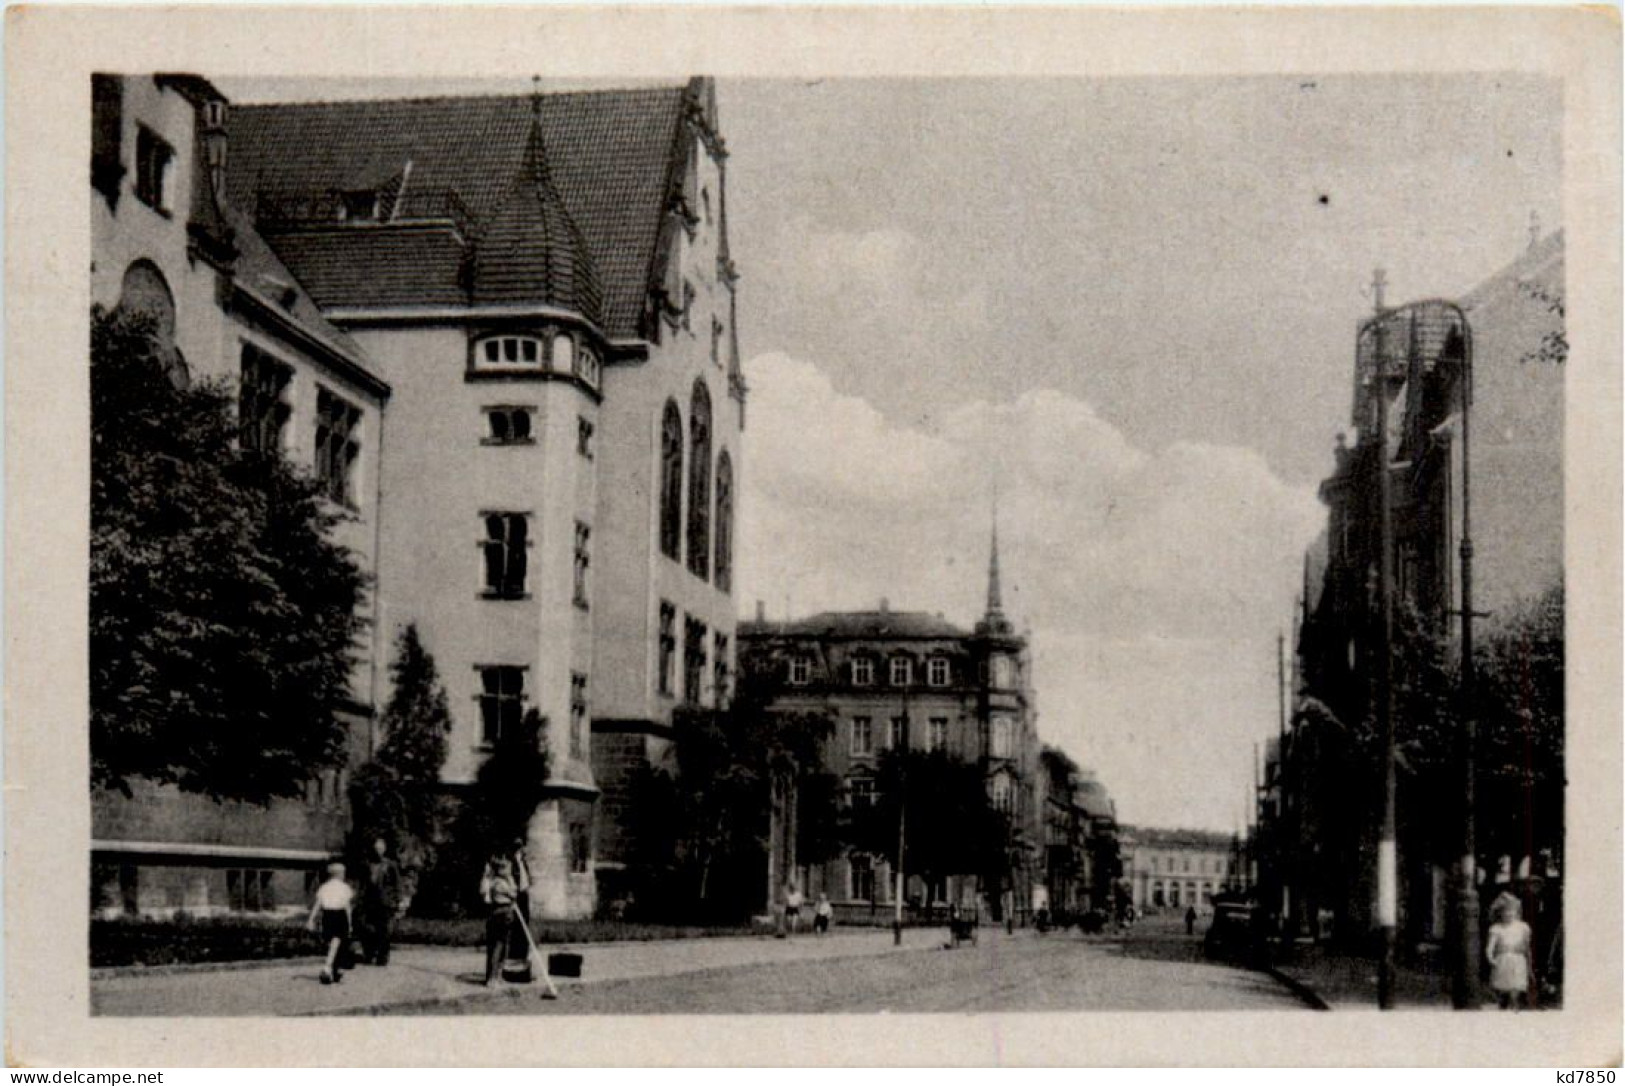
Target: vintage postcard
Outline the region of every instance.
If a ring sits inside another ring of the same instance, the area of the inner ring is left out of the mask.
[[[8,13],[7,1056],[16,1064],[1599,1064],[1620,1059],[1620,31],[1614,13],[1579,9],[124,9],[17,8]]]

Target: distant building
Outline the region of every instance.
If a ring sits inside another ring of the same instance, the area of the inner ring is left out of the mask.
[[[382,412],[391,392],[355,341],[332,324],[246,216],[225,200],[224,172],[229,158],[227,101],[209,82],[196,76],[93,76],[91,303],[150,314],[173,381],[224,379],[238,385],[242,438],[316,472],[333,504],[348,515],[336,531],[369,576],[375,572]],[[102,914],[298,910],[307,908],[311,877],[343,842],[348,815],[345,797],[348,770],[367,757],[375,700],[370,647],[363,647],[349,703],[340,714],[350,734],[350,766],[313,772],[303,800],[274,800],[268,807],[222,802],[137,779],[128,798],[108,790],[93,792],[91,837],[93,908]]]
[[[1022,915],[1030,908],[1034,883],[1041,883],[1035,858],[1041,825],[1036,710],[1027,640],[1016,632],[1002,610],[996,535],[991,556],[987,611],[970,631],[933,614],[892,610],[884,600],[876,611],[822,613],[794,621],[772,622],[762,616],[740,625],[740,652],[773,662],[777,672],[775,708],[830,713],[836,729],[825,750],[825,765],[844,782],[846,804],[874,802],[878,757],[887,750],[942,751],[985,768],[989,802],[1009,812],[1028,851],[1013,892],[1013,908]],[[793,833],[785,832],[794,814],[776,820],[768,880],[775,901],[791,877],[810,895],[826,891],[847,915],[875,912],[895,899],[890,858],[854,853],[810,867],[797,860]],[[924,905],[973,901],[980,891],[977,878],[970,871],[929,886],[910,876],[904,898]]]
[[[1094,908],[1110,910],[1113,906],[1114,886],[1121,873],[1115,804],[1092,770],[1079,767],[1063,752],[1047,746],[1040,751],[1040,783],[1043,800],[1043,902],[1051,911],[1074,914]]]
[[[1124,826],[1119,835],[1124,876],[1129,883],[1132,902],[1137,909],[1201,907],[1211,905],[1215,894],[1240,887],[1245,874],[1237,858],[1233,836],[1207,831]]]

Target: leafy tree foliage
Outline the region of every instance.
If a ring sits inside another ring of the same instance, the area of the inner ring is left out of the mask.
[[[459,802],[441,808],[440,820],[448,829],[437,833],[432,866],[420,879],[421,889],[413,909],[422,915],[462,915],[474,907],[481,871],[492,854],[508,852],[515,841],[525,839],[532,815],[545,797],[551,762],[545,738],[545,720],[534,708],[528,711],[512,734],[503,732],[478,770],[474,782],[458,796]]]
[[[1011,819],[990,804],[984,770],[976,763],[959,760],[942,751],[883,751],[877,767],[875,803],[850,810],[848,836],[855,850],[885,856],[895,865],[897,861],[899,816],[905,820],[903,868],[907,874],[934,880],[953,875],[978,875],[984,888],[995,900],[1009,872],[1011,848],[1024,846]]]
[[[798,856],[807,863],[837,855],[841,844],[834,800],[840,782],[824,768],[822,749],[834,726],[828,713],[786,711],[772,707],[773,661],[741,658],[745,665],[733,700],[725,710],[683,706],[672,715],[676,740],[669,763],[644,770],[632,784],[634,856],[644,883],[634,891],[645,907],[656,901],[668,914],[717,919],[759,901],[769,841],[770,811],[776,796],[796,795]]]
[[[354,560],[330,535],[341,516],[322,500],[318,484],[279,459],[238,449],[231,391],[221,382],[177,388],[164,373],[149,318],[98,309],[92,312],[91,403],[90,677],[92,782],[128,793],[131,778],[147,778],[218,798],[258,802],[299,794],[315,768],[343,762],[346,730],[333,714],[348,698],[366,579]]]
[[[445,693],[432,655],[424,648],[416,626],[409,623],[398,636],[391,670],[392,694],[379,723],[383,739],[375,757],[357,773],[351,789],[351,854],[360,862],[372,857],[372,842],[381,837],[393,844],[401,866],[404,896],[411,898],[419,874],[433,864],[436,843],[441,836],[446,804],[441,779],[452,721]]]

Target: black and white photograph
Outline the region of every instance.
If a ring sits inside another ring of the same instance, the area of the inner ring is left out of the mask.
[[[1025,1015],[1154,1023],[1256,1011],[1279,1032],[1422,1019],[1415,1035],[1568,1032],[1592,1063],[1618,1042],[1618,315],[1617,155],[1576,219],[1575,103],[1618,119],[1618,73],[1588,74],[1606,105],[1549,64],[1347,65],[1147,71],[752,69],[694,47],[692,67],[549,65],[548,35],[510,12],[534,48],[496,68],[307,63],[237,50],[131,66],[98,47],[55,112],[79,190],[60,194],[89,257],[61,284],[82,338],[55,347],[72,376],[80,540],[49,555],[71,579],[82,686],[39,733],[12,698],[7,740],[72,753],[51,910],[82,1012],[94,1028],[294,1017],[533,1018],[527,1030],[636,1016],[704,1037],[714,1021],[957,1015],[973,1029]],[[1602,773],[1601,836],[1576,837],[1576,775]],[[44,587],[11,551],[12,629]],[[1441,1038],[1370,1062],[1473,1062]],[[1593,662],[1577,695],[1573,605],[1588,609]],[[1579,267],[1568,248],[1601,221],[1605,258]],[[278,1061],[394,1062],[287,1050]],[[12,653],[8,691],[42,673]],[[984,1061],[1057,1062],[1015,1046]],[[888,1060],[832,1050],[799,1062]],[[8,447],[32,418],[8,406]],[[462,1049],[472,1064],[528,1058]],[[8,755],[8,794],[30,763]],[[13,854],[11,881],[43,874]]]

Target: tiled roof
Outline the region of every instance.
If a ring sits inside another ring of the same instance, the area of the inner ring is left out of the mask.
[[[221,208],[231,227],[238,255],[233,267],[233,276],[237,282],[272,302],[306,333],[359,366],[365,366],[366,355],[352,338],[327,320],[307,289],[292,273],[241,212],[228,206]]]
[[[510,184],[509,191],[476,239],[470,287],[471,299],[476,304],[495,304],[539,301],[578,312],[600,326],[603,322],[602,287],[582,233],[566,209],[554,183],[538,125],[533,123],[527,139],[527,153]]]
[[[468,302],[460,277],[465,248],[456,231],[449,226],[429,224],[385,228],[338,225],[273,234],[274,246],[319,304],[325,307],[419,305],[454,305]]]
[[[928,639],[969,637],[968,632],[938,616],[925,612],[889,611],[857,611],[853,612],[825,612],[787,622],[753,621],[741,623],[738,632],[741,637],[757,636],[762,637],[781,636],[859,639]]]
[[[397,218],[465,218],[466,236],[476,236],[497,212],[525,156],[534,100],[526,95],[241,106],[231,116],[230,190],[239,206],[278,209],[294,206],[320,220],[323,202],[339,193],[373,188],[411,167],[399,199]],[[684,104],[684,87],[544,94],[535,105],[554,183],[567,211],[580,230],[602,284],[606,330],[613,335],[635,335],[646,297]],[[326,279],[331,304],[371,304],[370,269],[361,267],[346,277],[329,268]],[[304,278],[303,256],[284,251],[285,259]],[[278,229],[271,238],[280,251],[295,234]]]

